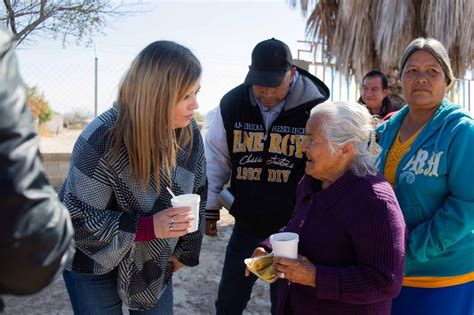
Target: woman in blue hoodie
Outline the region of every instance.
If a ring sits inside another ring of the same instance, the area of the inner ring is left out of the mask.
[[[400,296],[394,300],[392,314],[474,314],[474,189],[471,182],[474,177],[474,123],[472,117],[458,106],[448,102],[444,97],[454,79],[447,52],[440,42],[434,39],[418,38],[411,42],[401,57],[400,67],[403,95],[408,104],[384,124],[378,128],[382,150],[379,160],[379,168],[393,186],[404,215],[409,232],[406,248],[406,262],[403,286]]]

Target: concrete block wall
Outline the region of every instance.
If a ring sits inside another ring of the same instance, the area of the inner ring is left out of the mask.
[[[68,173],[71,156],[71,153],[43,153],[42,155],[44,168],[47,176],[51,184],[56,190],[60,187],[63,182],[65,177]]]

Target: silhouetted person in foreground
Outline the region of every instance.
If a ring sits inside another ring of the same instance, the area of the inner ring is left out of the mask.
[[[0,29],[0,202],[0,294],[25,295],[35,293],[47,286],[57,273],[62,271],[64,264],[74,255],[73,231],[68,212],[59,201],[55,192],[47,180],[41,161],[38,148],[39,139],[34,127],[32,116],[27,105],[27,91],[18,71],[14,50],[15,43],[9,34]],[[0,313],[3,308],[3,303],[0,297]]]

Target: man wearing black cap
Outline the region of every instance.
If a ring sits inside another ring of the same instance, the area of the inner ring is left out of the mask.
[[[251,294],[252,287],[256,279],[253,275],[249,277],[244,276],[245,267],[243,260],[250,256],[259,243],[287,224],[291,217],[294,205],[296,185],[304,174],[305,160],[302,150],[306,124],[311,108],[328,99],[329,91],[323,82],[306,71],[294,66],[290,50],[286,44],[274,38],[258,43],[252,53],[252,63],[244,83],[231,90],[222,99],[206,136],[206,145],[207,173],[209,185],[206,215],[206,235],[216,236],[221,204],[217,198],[230,178],[230,192],[235,198],[229,210],[235,218],[235,224],[227,249],[216,305],[217,314],[241,314],[246,306]],[[271,284],[272,314],[276,306],[276,283]]]

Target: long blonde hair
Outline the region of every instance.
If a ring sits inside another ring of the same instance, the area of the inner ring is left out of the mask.
[[[173,129],[174,106],[183,98],[185,94],[200,77],[202,70],[200,63],[194,54],[187,48],[171,41],[157,41],[150,44],[135,58],[120,84],[117,101],[118,117],[114,126],[110,129],[109,156],[108,160],[112,163],[118,160],[122,145],[126,148],[132,172],[146,188],[150,182],[152,172],[155,178],[156,188],[158,191],[163,177],[170,184],[172,172],[176,165],[176,161],[179,150],[191,143],[192,135],[192,128],[191,124],[184,128]]]

